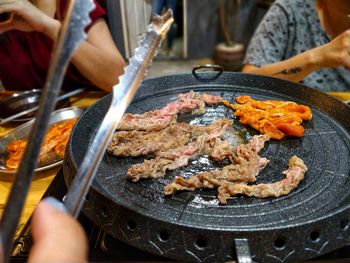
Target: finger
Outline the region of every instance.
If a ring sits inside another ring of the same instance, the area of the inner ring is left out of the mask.
[[[0,2],[0,14],[10,13],[9,19],[3,22],[0,22],[0,33],[4,33],[5,32],[13,29],[14,17],[15,15],[14,10],[15,12],[14,5],[12,2],[8,2],[7,1],[3,2]]]
[[[4,2],[0,2],[0,14],[10,14],[7,20],[2,22],[0,22],[0,27],[6,26],[7,25],[11,23],[12,23],[14,17],[14,13],[9,11],[10,10],[12,10],[11,5],[11,4],[6,1]]]
[[[65,212],[57,208],[58,200],[52,201],[53,197],[51,199],[40,202],[33,215],[32,228],[32,232],[34,243],[29,255],[29,262],[87,262],[87,240],[86,235],[82,227],[75,219]]]
[[[9,14],[9,16],[5,19],[8,19],[2,22],[0,22],[0,26],[4,25],[9,24],[13,21],[14,17],[14,13],[6,13],[4,14]]]
[[[13,23],[11,22],[12,23],[7,23],[5,22],[4,24],[0,24],[0,34],[4,33],[13,29]]]
[[[0,13],[11,13],[16,10],[16,6],[14,2],[12,1],[6,1],[4,2],[0,2]]]

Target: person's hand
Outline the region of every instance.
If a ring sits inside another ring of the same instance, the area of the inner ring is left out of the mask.
[[[32,222],[32,232],[34,243],[30,251],[28,262],[38,263],[43,262],[87,262],[88,248],[86,235],[82,227],[74,218],[64,211],[64,207],[62,203],[53,198],[48,198],[39,203],[33,215]]]
[[[338,67],[343,66],[350,70],[350,29],[343,33],[338,36],[329,43],[317,48],[318,55],[321,59],[320,61],[321,67],[330,67],[334,68]]]
[[[0,0],[0,14],[5,13],[10,13],[14,14],[14,18],[7,23],[0,25],[0,34],[12,30],[18,30],[27,32],[36,31],[43,33],[49,36],[50,38],[55,39],[57,33],[60,26],[60,22],[47,15],[32,4],[27,0]]]

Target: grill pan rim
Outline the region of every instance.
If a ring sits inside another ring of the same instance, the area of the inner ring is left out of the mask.
[[[332,218],[335,215],[348,212],[350,212],[346,210],[350,210],[350,203],[346,206],[335,209],[331,214],[324,215],[316,220],[310,219],[312,220],[304,221],[302,224],[298,223],[294,223],[286,224],[282,226],[260,227],[257,229],[260,231],[265,231],[282,230],[287,228],[290,229],[297,227],[297,228],[308,225],[315,224],[325,221]],[[133,207],[125,203],[121,202],[117,204],[135,213],[152,218],[152,219],[166,223],[169,223],[183,227],[189,227],[188,224],[183,223],[176,221],[163,220],[155,215],[150,215],[140,212],[139,207]],[[207,226],[205,229],[208,230],[216,231],[239,232],[251,232],[253,228],[237,228],[233,229],[214,227]],[[104,192],[102,187],[95,181],[92,185],[93,189],[99,194],[105,198],[110,200],[110,196]],[[203,227],[195,226],[191,226],[191,228],[195,228],[199,230],[203,230]]]

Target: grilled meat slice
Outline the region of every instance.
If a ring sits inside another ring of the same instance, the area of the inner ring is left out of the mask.
[[[212,189],[214,188],[218,188],[218,198],[221,204],[227,204],[227,200],[232,196],[240,195],[244,195],[252,197],[264,198],[269,197],[277,197],[288,194],[299,185],[299,184],[304,178],[305,173],[307,172],[307,168],[302,160],[296,156],[292,156],[289,162],[289,169],[283,172],[286,176],[286,178],[278,182],[266,184],[248,185],[244,182],[240,183],[234,183],[234,182],[221,179],[217,175],[218,171],[213,172],[204,172],[191,177],[187,180],[181,177],[176,177],[174,181],[164,187],[164,191],[165,195],[170,195],[176,192],[185,190],[189,191],[193,191],[197,189],[208,188]]]
[[[224,135],[227,129],[231,127],[232,121],[224,119],[212,123],[211,125],[203,129],[203,133],[197,137],[191,142],[186,145],[164,151],[158,152],[155,158],[156,159],[146,160],[142,163],[131,166],[127,173],[128,178],[136,182],[137,181],[142,178],[156,178],[163,177],[167,170],[173,170],[187,165],[189,160],[194,158],[199,155],[204,154],[212,155],[219,159],[223,159],[225,157],[233,159],[232,151],[226,151],[222,149],[228,149],[227,142],[223,142],[220,138]],[[215,148],[216,145],[221,146],[220,150]],[[199,129],[197,126],[197,132]]]
[[[134,114],[126,113],[120,123],[118,130],[159,130],[163,129],[168,126],[172,123],[176,122],[177,114],[191,112],[196,114],[205,113],[205,105],[214,105],[219,104],[222,99],[221,97],[212,95],[206,94],[199,95],[192,91],[184,94],[180,94],[177,101],[168,104],[164,107],[162,109],[146,112],[142,114]]]
[[[304,178],[304,176],[308,169],[304,163],[300,158],[296,156],[292,156],[289,161],[289,166],[288,170],[284,171],[283,174],[286,175],[286,178],[280,181],[273,183],[264,184],[250,185],[238,184],[220,185],[218,189],[218,197],[221,204],[226,204],[229,197],[237,195],[246,195],[246,196],[263,198],[270,197],[277,197],[288,194],[299,185],[299,184]]]
[[[159,131],[155,131],[151,132],[147,131],[119,131],[115,133],[112,140],[107,149],[107,152],[115,156],[120,157],[126,157],[131,156],[135,157],[150,154],[155,154],[160,151],[164,151],[178,147],[186,145],[190,140],[191,136],[192,126],[188,124],[184,123],[178,123],[176,122],[165,128]]]
[[[256,177],[263,168],[268,164],[268,160],[265,158],[261,158],[258,154],[263,147],[265,142],[269,140],[269,137],[265,135],[256,135],[248,143],[239,145],[236,149],[235,163],[225,166],[222,170],[216,169],[206,172],[202,172],[197,175],[192,176],[187,180],[177,176],[174,181],[164,187],[164,191],[166,195],[174,194],[176,191],[183,190],[188,190],[192,191],[196,189],[205,188],[214,188],[230,182],[256,182]]]

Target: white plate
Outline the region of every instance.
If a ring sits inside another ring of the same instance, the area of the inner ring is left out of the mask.
[[[18,127],[9,134],[0,140],[0,173],[15,174],[17,170],[10,170],[6,168],[5,163],[8,155],[6,149],[8,144],[15,140],[24,139],[28,137],[33,124],[35,120],[32,120],[26,123],[25,123]],[[49,125],[62,121],[76,118],[80,117],[84,110],[81,108],[71,107],[73,108],[66,108],[55,111],[51,114],[51,119],[50,117]],[[47,170],[62,164],[63,160],[56,160],[55,162],[48,164],[44,166],[40,166],[34,171],[37,172]]]

